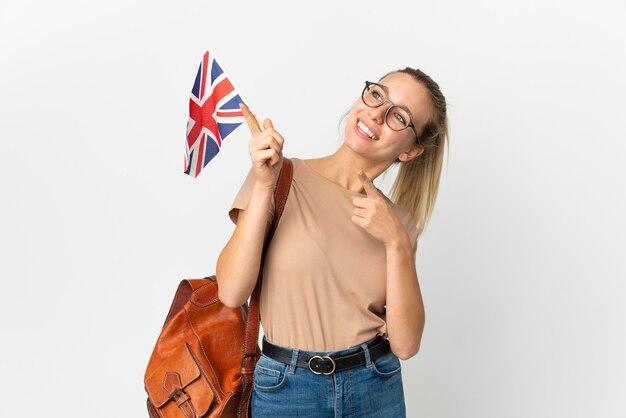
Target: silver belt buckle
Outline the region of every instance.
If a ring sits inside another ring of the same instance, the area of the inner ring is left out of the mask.
[[[311,371],[315,374],[320,374],[329,375],[334,373],[336,368],[336,365],[334,361],[331,357],[327,356],[313,356],[309,359],[308,364],[308,366],[310,370]],[[321,360],[326,359],[330,360],[333,366],[333,367],[331,371],[326,373],[315,371],[311,366],[311,361],[316,358]]]

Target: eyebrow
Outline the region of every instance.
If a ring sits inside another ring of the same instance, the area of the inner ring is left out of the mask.
[[[415,120],[412,114],[412,113],[407,106],[403,105],[399,105],[394,103],[394,105],[399,107],[405,110],[409,113],[412,122],[413,121]],[[390,89],[386,86],[380,83],[373,83],[382,87],[385,91],[388,97],[389,90]]]

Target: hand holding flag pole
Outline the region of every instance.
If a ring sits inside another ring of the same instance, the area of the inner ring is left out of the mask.
[[[283,157],[282,154],[284,139],[280,133],[273,127],[273,123],[269,118],[265,119],[263,123],[251,113],[245,104],[239,104],[244,117],[253,137],[249,144],[249,151],[257,183],[263,187],[272,188],[274,187],[282,166]]]

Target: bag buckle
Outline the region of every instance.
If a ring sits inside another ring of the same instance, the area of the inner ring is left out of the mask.
[[[335,362],[332,357],[326,356],[313,356],[309,359],[308,364],[308,366],[310,370],[311,371],[315,374],[319,374],[330,375],[334,373],[336,369],[336,366]],[[321,372],[317,371],[312,368],[311,361],[315,359],[324,360],[329,360],[332,364],[332,370],[329,372]]]
[[[254,358],[258,357],[257,353],[244,353],[243,357],[242,355],[241,368],[244,368],[244,364],[247,358]]]
[[[169,394],[169,401],[177,401],[178,399],[178,397],[187,396],[186,392],[181,388],[175,388],[175,390]]]

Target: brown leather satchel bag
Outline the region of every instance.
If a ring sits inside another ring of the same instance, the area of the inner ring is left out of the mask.
[[[202,418],[229,417],[248,418],[250,414],[250,405],[253,383],[253,375],[257,360],[261,353],[258,345],[259,325],[259,301],[264,257],[280,218],[288,195],[292,176],[292,162],[285,157],[274,194],[276,200],[274,221],[264,244],[258,281],[252,294],[249,308],[246,303],[239,308],[230,308],[219,302],[216,275],[200,279],[184,280],[180,283],[164,325],[150,359],[144,377],[145,389],[148,395],[147,406],[150,418]]]

